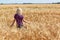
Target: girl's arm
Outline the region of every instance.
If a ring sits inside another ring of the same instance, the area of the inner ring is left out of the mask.
[[[14,25],[15,21],[15,20],[14,18],[12,25],[11,23],[11,27]]]
[[[31,24],[25,20],[22,21],[29,24]]]
[[[23,22],[27,23],[26,20],[23,20]]]

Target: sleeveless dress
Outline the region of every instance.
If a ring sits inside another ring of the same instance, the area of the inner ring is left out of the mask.
[[[17,26],[19,29],[22,25],[23,27],[23,15],[15,14],[14,18],[15,18],[17,25]]]

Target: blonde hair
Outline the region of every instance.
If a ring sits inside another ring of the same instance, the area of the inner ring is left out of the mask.
[[[16,12],[20,11],[21,14],[22,12],[22,8],[17,8],[17,11]]]

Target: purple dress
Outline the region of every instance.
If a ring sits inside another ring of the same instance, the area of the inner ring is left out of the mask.
[[[15,14],[14,18],[15,18],[18,28],[19,27],[23,25],[23,21],[22,23],[23,19],[23,15]]]

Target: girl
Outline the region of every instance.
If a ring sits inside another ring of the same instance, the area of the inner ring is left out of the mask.
[[[14,14],[14,18],[13,22],[11,26],[11,28],[16,20],[17,27],[20,28],[23,26],[23,20],[25,22],[27,22],[22,19],[24,18],[22,14],[22,9],[20,8],[18,8],[15,15]]]

